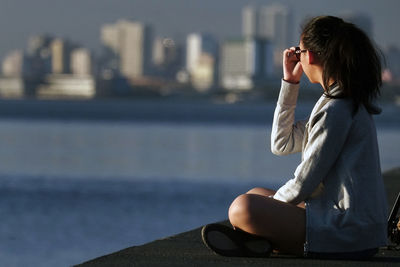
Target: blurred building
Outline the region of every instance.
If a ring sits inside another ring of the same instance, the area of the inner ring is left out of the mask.
[[[83,76],[70,74],[50,74],[45,77],[44,82],[37,89],[37,97],[42,98],[85,98],[93,98],[96,93],[95,82],[94,78],[90,75]]]
[[[260,36],[260,26],[262,23],[260,19],[260,15],[259,10],[252,6],[247,6],[242,9],[242,33],[243,37],[248,38],[252,38]]]
[[[42,73],[40,85],[37,86],[36,90],[36,96],[40,98],[91,98],[95,96],[96,89],[95,86],[95,80],[91,73],[91,59],[89,51],[87,49],[81,48],[69,41],[61,38],[55,38],[49,41],[48,50],[50,52],[51,64],[51,71]],[[33,42],[32,46],[35,47]]]
[[[92,68],[91,55],[89,50],[85,48],[77,48],[72,51],[70,56],[71,68],[71,73],[75,75],[82,76],[87,76],[91,75],[92,71]]]
[[[48,35],[34,35],[29,38],[27,45],[27,52],[28,56],[45,56],[49,54],[50,52],[48,51],[50,46],[50,44],[54,38],[52,36]]]
[[[222,87],[228,90],[249,90],[262,85],[273,75],[272,47],[269,41],[264,39],[248,38],[225,41],[222,46],[221,61],[220,71]]]
[[[53,39],[52,37],[45,35],[36,35],[29,38],[26,53],[20,51],[10,52],[5,58],[2,63],[2,75],[0,79],[0,93],[1,97],[15,97],[34,96],[37,85],[41,83],[43,76],[47,73],[51,72],[51,53],[50,44]]]
[[[56,74],[71,73],[71,68],[70,70],[71,62],[71,54],[73,50],[75,47],[69,42],[60,38],[53,39],[50,45],[51,57],[51,69],[53,74]]]
[[[24,57],[23,52],[19,50],[15,50],[7,54],[2,63],[2,72],[4,76],[6,76],[11,77],[9,76],[15,77],[22,76],[23,72],[23,63]]]
[[[217,80],[218,72],[217,74],[218,54],[218,45],[216,40],[211,35],[207,34],[196,33],[192,33],[187,36],[186,45],[186,69],[189,75],[190,80],[194,88],[200,91],[205,91],[213,87]]]
[[[29,38],[27,46],[27,60],[26,77],[33,79],[43,76],[47,73],[51,73],[52,69],[52,60],[51,49],[50,45],[54,38],[48,35],[34,35]]]
[[[37,38],[32,40],[30,46],[31,54],[33,50],[33,55],[37,54],[38,47],[42,54],[45,53],[46,58],[47,60],[47,51],[50,55],[50,71],[46,68],[43,69],[43,73],[41,73],[41,82],[36,88],[36,96],[40,98],[91,98],[95,96],[96,89],[95,86],[95,80],[91,73],[91,59],[89,51],[83,48],[77,48],[77,46],[67,40],[60,38],[51,39],[48,43],[48,49],[40,48],[44,42]],[[39,55],[39,58],[43,58],[43,55]]]
[[[282,59],[282,54],[283,50],[295,44],[292,44],[292,15],[287,7],[279,4],[275,4],[267,6],[263,6],[259,8],[248,6],[243,8],[242,13],[242,33],[245,38],[253,38],[269,40],[273,48],[273,59],[277,74],[281,73]]]
[[[187,36],[186,47],[186,68],[190,74],[195,68],[196,68],[199,60],[202,54],[206,53],[211,56],[216,57],[218,52],[218,46],[216,41],[211,35],[207,34],[196,33],[192,33]]]
[[[32,97],[36,96],[41,97],[62,98],[60,97],[91,98],[96,94],[95,81],[91,71],[92,64],[89,49],[79,48],[73,43],[61,38],[56,38],[46,35],[36,35],[29,38],[27,45],[26,53],[19,51],[15,51],[8,54],[2,62],[2,74],[0,78],[0,96],[7,97]]]
[[[18,98],[24,95],[25,86],[25,82],[23,77],[24,57],[23,52],[19,50],[15,50],[7,54],[2,63],[2,74],[0,77],[0,96],[7,98]]]
[[[154,39],[153,48],[152,58],[153,68],[153,74],[159,77],[165,78],[169,80],[174,79],[177,73],[182,66],[183,57],[182,48],[174,39],[170,38],[164,38],[158,37]]]
[[[215,77],[216,69],[215,58],[209,54],[207,53],[202,53],[198,59],[196,67],[192,72],[191,75],[191,80],[192,86],[198,90],[198,91],[202,92],[206,91],[212,87],[216,81]]]
[[[169,63],[169,61],[173,60],[174,56],[175,56],[175,52],[173,49],[175,46],[175,41],[169,38],[164,38],[158,37],[154,39],[153,46],[152,60],[153,64],[157,66],[161,66]]]
[[[150,72],[151,58],[151,34],[150,27],[141,23],[124,20],[120,20],[113,24],[106,24],[101,29],[101,39],[104,45],[110,48],[115,54],[119,58],[118,65],[120,71],[126,78],[134,80],[146,76]]]

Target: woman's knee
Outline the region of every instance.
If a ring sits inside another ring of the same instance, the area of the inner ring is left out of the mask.
[[[251,203],[250,196],[247,194],[243,194],[241,195],[240,195],[234,200],[230,206],[229,211],[229,219],[232,225],[237,226],[239,226],[247,223],[247,222],[251,220]]]

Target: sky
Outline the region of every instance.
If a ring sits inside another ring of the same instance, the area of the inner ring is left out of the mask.
[[[259,6],[280,3],[288,6],[294,15],[293,22],[294,33],[299,33],[300,24],[306,16],[321,15],[334,15],[339,16],[348,11],[361,12],[371,17],[373,24],[373,39],[383,48],[389,45],[400,47],[400,15],[400,0],[302,0],[283,0],[279,1],[257,0],[246,1],[242,0],[0,0],[0,60],[6,53],[16,49],[24,49],[30,36],[47,33],[59,37],[67,38],[83,46],[96,50],[100,48],[100,27],[106,23],[112,23],[121,18],[144,22],[152,25],[155,35],[165,37],[171,37],[182,39],[190,32],[208,32],[214,34],[220,39],[241,36],[241,9],[247,5]]]

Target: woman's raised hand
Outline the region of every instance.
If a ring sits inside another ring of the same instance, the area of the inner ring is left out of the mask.
[[[295,47],[291,47],[290,49],[285,49],[283,53],[283,79],[288,82],[291,83],[299,83],[300,79],[302,75],[303,71],[300,61],[297,58],[295,52]]]

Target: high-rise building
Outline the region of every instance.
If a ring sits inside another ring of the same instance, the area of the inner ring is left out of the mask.
[[[44,58],[45,57],[50,56],[50,52],[49,49],[50,45],[54,38],[52,36],[46,35],[34,35],[30,37],[29,38],[27,45],[27,53],[29,57],[35,56]]]
[[[91,75],[91,56],[89,50],[85,48],[80,48],[73,50],[71,53],[71,70],[72,74],[82,76],[86,76]]]
[[[39,85],[36,91],[36,96],[40,98],[82,98],[86,99],[95,97],[96,92],[96,88],[95,81],[92,76],[82,76],[70,74],[52,74],[45,76],[44,81],[41,85]]]
[[[154,65],[159,66],[163,65],[165,63],[166,59],[166,47],[164,44],[164,38],[158,37],[154,40],[153,46],[152,61]]]
[[[71,73],[70,72],[70,56],[72,51],[74,47],[73,48],[72,44],[65,40],[58,38],[57,38],[52,41],[50,45],[51,55],[51,69],[53,74]]]
[[[150,66],[151,56],[151,34],[149,26],[140,23],[127,20],[120,20],[113,24],[106,24],[101,29],[101,37],[103,44],[111,49],[119,58],[119,70],[126,78],[133,79],[140,78],[148,74]]]
[[[274,61],[275,66],[280,70],[282,63],[282,53],[284,49],[292,45],[292,15],[287,7],[279,4],[273,4],[275,5],[263,6],[259,8],[248,6],[242,9],[242,33],[245,38],[249,38],[266,39],[270,41],[273,47]]]
[[[183,55],[181,45],[171,38],[165,38],[157,37],[153,44],[153,52],[152,59],[153,67],[153,72],[156,76],[168,79],[170,80],[175,78],[177,73],[182,66]]]
[[[104,45],[109,48],[115,53],[118,54],[120,50],[120,30],[118,26],[119,21],[115,24],[106,24],[101,27],[101,40]]]
[[[91,72],[91,61],[90,52],[84,48],[77,48],[75,49],[67,43],[59,39],[55,39],[51,44],[52,56],[52,73],[44,76],[43,81],[36,89],[36,96],[40,98],[91,98],[95,96],[96,90],[96,84]],[[66,67],[68,63],[68,70]]]
[[[242,35],[246,38],[253,38],[258,36],[259,34],[259,29],[258,31],[259,23],[259,12],[254,7],[250,6],[247,6],[242,9]]]
[[[24,64],[25,58],[23,52],[19,50],[15,50],[7,54],[2,63],[2,74],[0,77],[0,97],[5,98],[18,98],[23,97],[26,86],[24,79]]]
[[[192,33],[187,36],[186,53],[186,67],[189,73],[193,71],[198,63],[200,57],[202,53],[206,53],[216,58],[218,50],[218,46],[216,41],[211,35],[207,34],[196,33]]]
[[[191,76],[191,81],[194,88],[201,92],[206,91],[213,86],[216,81],[215,80],[215,75],[214,75],[216,71],[215,62],[215,58],[209,54],[207,53],[202,53],[198,59],[198,61],[196,65],[196,68],[192,71]]]
[[[48,49],[45,48],[41,38],[34,38],[30,44],[30,51],[32,64],[35,64],[47,58],[46,52],[49,51],[50,57],[51,72],[45,71],[40,74],[41,79],[40,83],[35,89],[36,96],[40,98],[90,98],[94,97],[96,91],[94,78],[91,75],[91,62],[89,50],[82,48],[78,48],[72,43],[67,40],[59,38],[52,39],[48,45]]]
[[[153,55],[152,60],[154,65],[159,66],[167,66],[175,63],[180,55],[179,54],[179,47],[175,41],[173,39],[169,38],[163,38],[157,37],[159,38],[156,38],[153,44]]]
[[[191,77],[196,77],[196,82],[192,83],[195,88],[200,84],[199,90],[204,91],[205,89],[204,85],[208,83],[211,87],[216,80],[217,73],[217,69],[214,64],[217,64],[218,50],[218,45],[215,39],[211,35],[208,34],[194,33],[188,35],[187,39],[186,48],[186,69]],[[209,72],[212,71],[211,75],[206,77],[204,74],[204,69],[207,65],[208,67],[207,73],[211,73]],[[198,79],[205,79],[208,81],[201,81]],[[199,69],[203,74],[198,73]]]
[[[52,65],[52,73],[54,73],[59,74],[64,72],[65,68],[65,59],[66,61],[64,50],[64,44],[62,40],[60,39],[55,39],[51,44]]]
[[[34,35],[29,38],[27,46],[27,54],[28,68],[26,71],[26,76],[35,79],[40,79],[40,77],[44,75],[52,72],[52,62],[51,47],[51,43],[54,38],[48,35]]]
[[[286,6],[276,4],[274,5],[261,7],[259,11],[260,12],[259,29],[259,37],[268,39],[272,41],[277,48],[285,48],[290,46],[291,39],[292,19],[289,10]]]
[[[249,90],[260,85],[261,85],[273,75],[272,52],[271,44],[267,40],[251,38],[243,38],[245,39],[230,40],[223,43],[222,48],[220,72],[221,78],[221,86],[226,89],[231,90]]]
[[[15,77],[22,76],[23,72],[23,63],[24,59],[23,52],[19,50],[15,50],[7,54],[2,63],[2,73],[4,76],[11,77]]]

